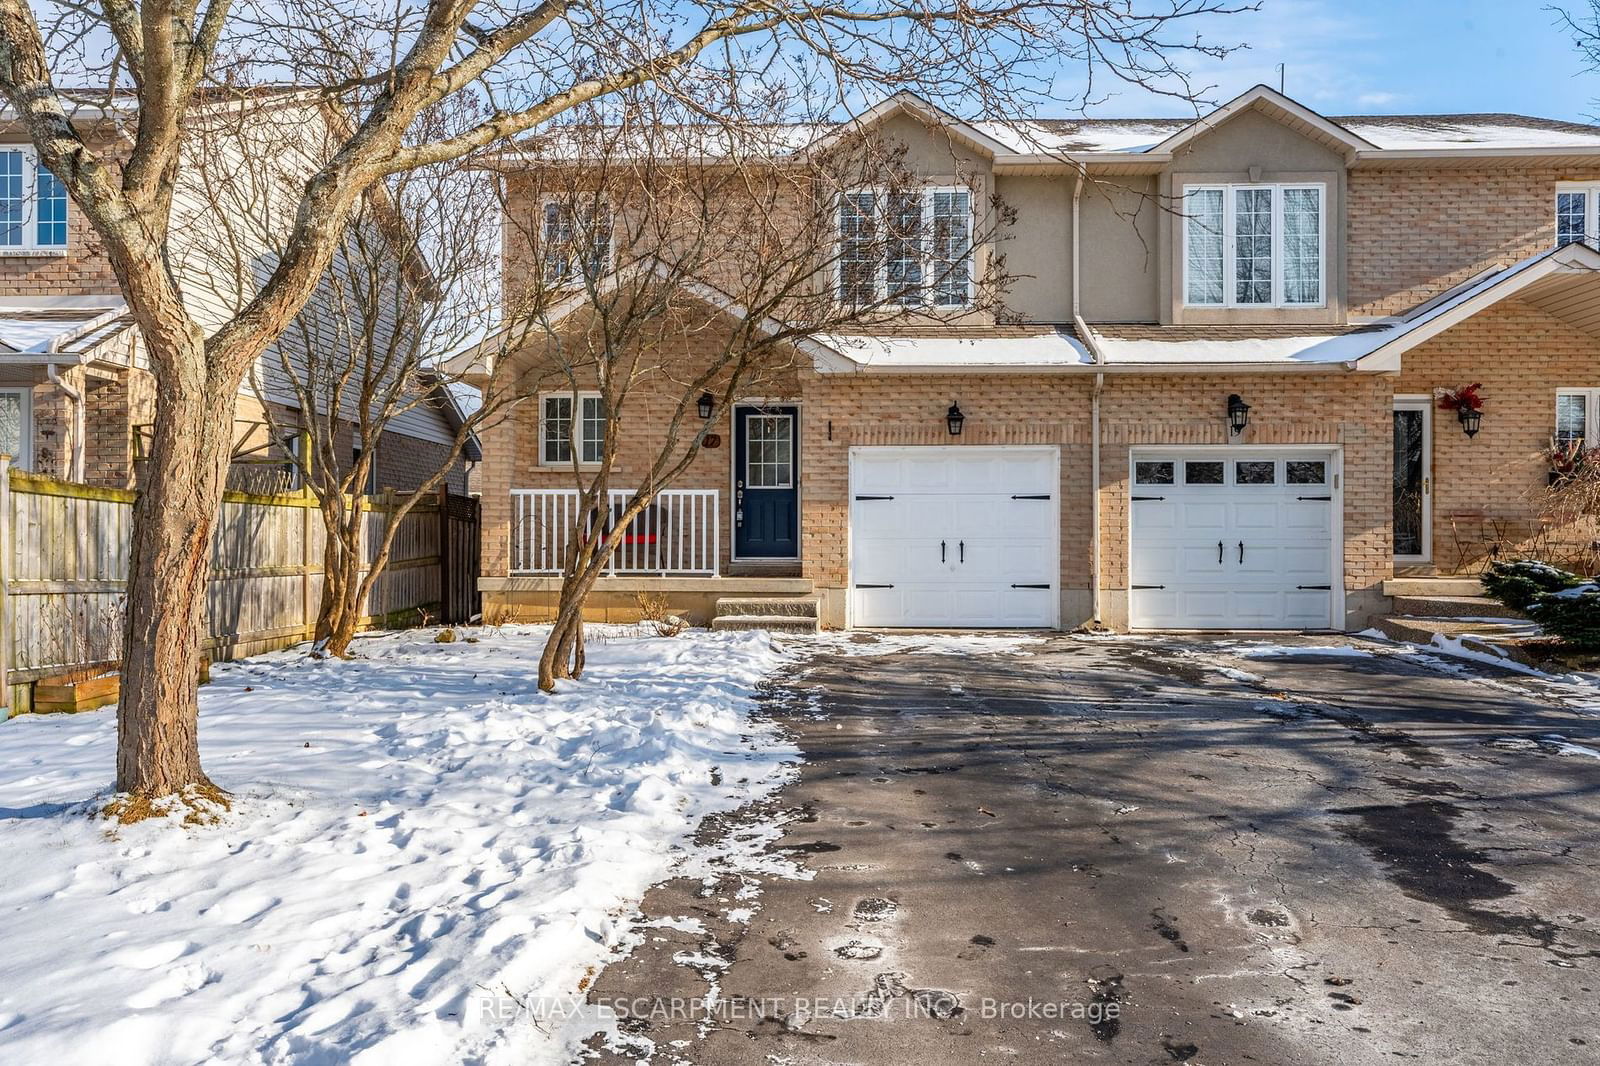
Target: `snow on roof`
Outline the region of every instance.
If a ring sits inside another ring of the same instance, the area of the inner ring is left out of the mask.
[[[1385,150],[1552,148],[1600,148],[1600,127],[1512,114],[1478,114],[1474,115],[1402,116],[1356,116],[1331,119]]]
[[[1394,328],[1381,327],[1333,335],[1246,337],[1183,337],[1180,333],[1171,339],[1140,338],[1132,339],[1096,334],[1096,344],[1108,366],[1122,365],[1295,364],[1337,364],[1353,361],[1369,353],[1394,336]]]
[[[36,303],[0,303],[0,354],[75,354],[88,350],[128,324],[126,304],[118,297],[108,297],[97,303],[68,306],[42,306]]]
[[[1497,150],[1521,148],[1561,148],[1600,149],[1600,127],[1513,114],[1495,113],[1464,115],[1337,116],[1328,119],[1382,150]],[[990,136],[1013,147],[1016,152],[1143,153],[1194,123],[1189,119],[1044,119],[1018,124],[979,122],[972,124]]]
[[[1045,330],[1023,335],[979,334],[974,328],[973,335],[950,334],[866,335],[823,334],[816,338],[862,369],[890,370],[920,368],[983,368],[1090,365],[1093,361],[1087,348],[1075,337],[1063,330]]]
[[[1551,149],[1600,150],[1600,127],[1520,115],[1494,113],[1453,115],[1340,116],[1328,118],[1383,151],[1451,150],[1464,151],[1546,150]],[[1017,155],[1147,154],[1170,137],[1194,124],[1194,120],[1175,118],[1082,119],[1042,118],[1018,122],[974,120],[965,125]],[[803,123],[790,125],[756,125],[732,131],[716,125],[680,125],[653,132],[649,146],[641,138],[629,138],[626,148],[721,159],[736,153],[758,158],[798,152],[845,127],[843,123]],[[519,146],[527,162],[572,160],[606,151],[592,131],[583,135],[556,133],[525,141]]]

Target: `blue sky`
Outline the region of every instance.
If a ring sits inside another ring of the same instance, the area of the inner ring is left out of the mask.
[[[1277,63],[1287,63],[1287,93],[1322,113],[1337,114],[1507,111],[1589,122],[1600,112],[1600,75],[1584,72],[1582,61],[1543,0],[1262,0],[1262,11],[1221,18],[1204,27],[1206,37],[1251,46],[1223,60],[1191,64],[1216,100],[1225,100],[1260,81],[1277,87]],[[1119,86],[1120,97],[1090,111],[1096,116],[1181,115],[1184,106]]]

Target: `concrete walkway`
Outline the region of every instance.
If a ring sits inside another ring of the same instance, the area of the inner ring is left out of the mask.
[[[1600,1060],[1599,758],[1600,718],[1576,705],[1588,694],[1500,673],[1484,674],[1355,638],[1234,641],[1048,638],[1007,651],[951,639],[833,638],[770,697],[771,710],[794,731],[808,761],[781,801],[788,823],[774,850],[813,876],[669,882],[646,898],[645,914],[682,926],[650,928],[638,950],[600,974],[590,997],[635,1005],[619,1028],[633,1043],[599,1061],[715,1064],[1170,1063],[1580,1063]],[[707,997],[718,1005],[710,1014],[644,1007]]]

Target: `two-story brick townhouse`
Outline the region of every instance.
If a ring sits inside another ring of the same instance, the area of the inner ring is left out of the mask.
[[[997,194],[1016,215],[998,241],[1013,278],[1003,310],[813,339],[791,394],[752,396],[718,430],[725,447],[702,453],[668,515],[715,513],[712,551],[621,560],[596,593],[596,616],[620,617],[648,589],[703,620],[718,599],[811,598],[829,627],[1072,627],[1095,619],[1115,629],[1359,629],[1388,606],[1384,583],[1397,574],[1458,574],[1538,533],[1552,438],[1590,441],[1600,433],[1600,128],[1508,114],[1328,117],[1260,85],[1200,120],[1038,120],[1026,131],[952,117],[911,96],[896,96],[856,119],[853,129],[902,143],[936,185],[967,174],[964,206]],[[538,517],[571,483],[568,428],[579,419],[586,448],[606,433],[605,412],[570,392],[540,397],[486,435],[483,474],[485,611],[496,617],[538,617],[549,605],[560,533]],[[1479,383],[1482,409],[1463,421],[1440,400]],[[540,360],[536,344],[501,363],[500,373]],[[744,615],[779,614],[784,604],[732,608]],[[997,249],[973,242],[974,271]],[[615,484],[629,484],[627,448]]]
[[[0,109],[0,447],[19,469],[110,487],[135,487],[154,414],[154,386],[140,342],[99,237],[38,158],[15,114]],[[218,107],[253,109],[247,119],[218,121],[201,149],[219,156],[206,183],[185,172],[176,201],[171,260],[191,310],[203,324],[220,325],[248,295],[253,278],[241,276],[240,262],[255,268],[271,260],[272,216],[259,186],[264,169],[252,162],[253,138],[280,145],[273,166],[288,167],[295,155],[280,148],[292,136],[326,134],[321,112],[280,94],[262,94],[244,103],[235,98]],[[283,376],[277,347],[262,355],[259,371],[242,385],[236,417],[236,460],[229,486],[247,491],[276,491],[296,484],[289,450],[301,447],[296,395]],[[439,389],[436,402],[415,407],[396,418],[380,440],[373,488],[411,489],[436,469],[454,438],[462,416],[447,389]],[[115,155],[119,128],[133,117],[128,108],[87,101],[72,114],[87,139]],[[201,193],[199,187],[228,172],[242,176],[237,189]],[[253,381],[276,410],[279,433],[273,433]],[[460,463],[447,482],[457,493],[466,491],[466,466]]]

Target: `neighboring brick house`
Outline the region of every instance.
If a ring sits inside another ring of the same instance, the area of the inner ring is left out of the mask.
[[[107,256],[91,226],[44,167],[14,116],[0,110],[0,448],[17,467],[65,479],[127,489],[137,485],[154,414],[155,389],[146,358]],[[293,391],[282,383],[276,346],[261,357],[259,376],[284,432],[274,435],[249,377],[242,386],[235,418],[235,463],[230,472],[230,487],[248,491],[277,491],[297,483],[288,449],[300,446],[290,427],[304,424],[294,405]],[[434,403],[416,406],[393,421],[380,440],[374,489],[411,490],[436,469],[454,439],[462,417],[449,392],[439,389]],[[233,255],[219,255],[196,234],[254,232],[260,225],[205,225],[204,211],[244,208],[207,206],[183,215],[183,193],[171,237],[172,261],[192,310],[205,324],[232,312],[216,294],[241,287],[231,282]],[[86,105],[73,113],[88,138],[104,147],[114,143],[112,127],[128,114]],[[468,461],[457,462],[446,481],[453,492],[466,492],[467,463],[478,455],[473,442]]]
[[[623,616],[642,590],[704,618],[718,597],[814,596],[825,626],[1070,628],[1091,621],[1119,629],[1360,629],[1388,608],[1391,577],[1475,572],[1487,558],[1529,547],[1576,559],[1592,552],[1592,529],[1551,527],[1540,517],[1553,440],[1600,440],[1600,128],[1512,115],[1325,117],[1261,85],[1200,120],[1038,120],[1024,137],[995,123],[967,123],[903,94],[858,117],[856,128],[903,146],[934,185],[961,173],[973,206],[994,195],[1013,213],[1008,228],[969,252],[974,275],[998,252],[1013,276],[1002,312],[811,339],[791,390],[765,390],[718,427],[727,447],[703,453],[676,488],[678,513],[709,506],[718,516],[711,558],[623,560],[597,590],[596,617]],[[579,441],[605,432],[604,416],[557,390],[526,404],[485,435],[483,588],[487,615],[537,617],[549,607],[559,559],[554,511],[572,479],[564,464],[540,462],[553,422]],[[1486,403],[1475,419],[1459,420],[1440,400],[1477,382]],[[540,346],[531,344],[495,369],[508,374],[540,365]],[[623,447],[616,485],[629,485],[645,448]],[[510,176],[510,211],[536,212]],[[508,287],[527,260],[507,251]],[[628,432],[646,434],[651,418],[634,413]],[[686,519],[669,519],[671,537],[686,536]]]

